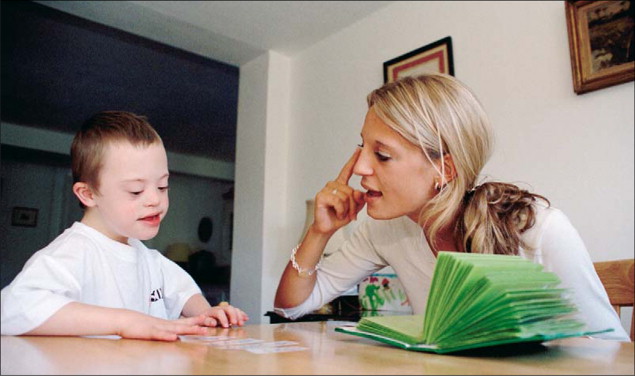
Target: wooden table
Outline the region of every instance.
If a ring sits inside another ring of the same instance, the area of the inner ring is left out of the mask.
[[[634,344],[586,338],[565,339],[519,349],[491,349],[456,355],[439,355],[401,350],[370,340],[334,332],[334,327],[344,323],[335,321],[251,325],[229,329],[213,329],[211,334],[275,341],[294,341],[307,350],[282,353],[256,354],[243,349],[224,349],[208,345],[186,342],[162,342],[118,339],[67,337],[23,337],[1,336],[1,374],[251,374],[634,374]]]

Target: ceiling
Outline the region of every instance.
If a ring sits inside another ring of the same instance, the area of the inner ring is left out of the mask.
[[[72,134],[87,117],[100,110],[119,109],[146,115],[161,135],[168,150],[233,162],[235,155],[236,120],[238,93],[239,66],[271,49],[291,57],[315,43],[388,5],[387,1],[75,1],[2,2],[2,82],[2,122],[52,129]]]

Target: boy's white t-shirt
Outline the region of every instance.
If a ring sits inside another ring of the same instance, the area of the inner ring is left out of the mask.
[[[404,288],[414,314],[424,314],[436,262],[436,258],[427,241],[420,225],[405,216],[389,220],[368,220],[360,224],[352,235],[337,251],[324,258],[320,269],[317,273],[317,282],[310,296],[298,306],[284,309],[275,306],[275,312],[292,319],[300,317],[322,306],[361,282],[367,276],[387,266],[392,267]],[[613,327],[613,332],[597,334],[599,338],[631,341],[610,303],[605,290],[594,268],[589,254],[579,234],[562,211],[536,203],[535,225],[522,234],[522,240],[533,249],[519,249],[519,255],[544,266],[545,270],[553,272],[560,278],[562,287],[570,289],[572,301],[578,308],[577,318],[586,324],[589,331],[597,331]]]
[[[62,307],[70,302],[78,302],[112,308],[130,309],[163,319],[178,319],[188,298],[201,291],[189,274],[179,266],[154,249],[148,249],[140,240],[130,239],[128,245],[113,240],[94,229],[79,222],[76,222],[48,245],[34,254],[13,281],[1,291],[1,334],[6,335],[19,335],[38,327]]]

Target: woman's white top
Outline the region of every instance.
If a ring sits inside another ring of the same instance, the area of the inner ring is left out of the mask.
[[[348,240],[336,251],[323,259],[321,268],[317,273],[317,282],[310,296],[300,306],[284,309],[275,307],[275,311],[288,318],[295,319],[319,308],[353,287],[369,275],[387,266],[392,267],[404,288],[414,314],[424,314],[436,260],[420,225],[404,216],[390,220],[368,220],[360,224]],[[605,290],[594,268],[592,261],[580,236],[567,217],[560,210],[536,203],[536,220],[534,226],[522,234],[522,240],[533,249],[519,249],[519,255],[543,265],[545,270],[553,272],[561,279],[561,286],[572,290],[572,301],[579,307],[576,317],[587,324],[587,329],[591,331],[613,328],[613,332],[598,334],[597,337],[630,341],[615,311],[610,304]]]

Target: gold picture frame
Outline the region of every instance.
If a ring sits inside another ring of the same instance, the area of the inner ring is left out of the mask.
[[[635,74],[635,63],[633,57],[633,11],[631,1],[607,1],[565,0],[565,6],[574,90],[577,94],[581,94],[634,80]]]
[[[397,57],[383,63],[384,83],[392,82],[401,77],[415,75],[426,71],[430,71],[454,75],[454,69],[451,37],[449,36]]]

